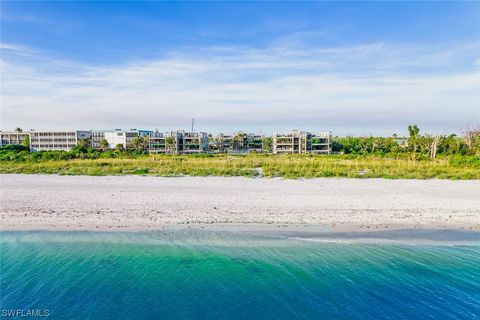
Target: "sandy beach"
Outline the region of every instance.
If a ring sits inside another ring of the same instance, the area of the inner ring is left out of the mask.
[[[305,226],[322,228],[326,230],[376,230],[409,228],[414,229],[443,229],[480,230],[480,181],[416,180],[350,179],[316,179],[304,180],[258,179],[234,177],[192,177],[170,178],[135,176],[112,176],[104,177],[37,175],[0,175],[1,189],[1,230],[101,230],[112,231],[135,230],[153,230],[176,226],[200,227],[238,225],[269,225],[277,227]]]

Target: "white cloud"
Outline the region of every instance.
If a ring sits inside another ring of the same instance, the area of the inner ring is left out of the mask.
[[[152,61],[138,61],[116,66],[97,66],[56,59],[38,51],[32,58],[10,54],[2,54],[1,126],[3,130],[17,127],[42,129],[139,127],[166,130],[177,128],[187,128],[191,117],[195,117],[198,128],[210,131],[261,130],[266,133],[297,128],[319,131],[328,129],[340,134],[387,134],[404,132],[407,124],[414,123],[431,132],[458,132],[470,119],[480,119],[480,77],[473,65],[478,57],[478,44],[469,44],[452,49],[447,47],[427,48],[374,43],[351,47],[327,48],[302,48],[290,49],[274,47],[261,50],[248,48],[223,48],[193,49],[179,53],[173,53],[164,58]],[[470,60],[463,63],[458,63],[458,59]]]
[[[5,52],[13,52],[16,56],[25,57],[25,56],[30,57],[34,51],[31,48],[24,46],[8,43],[0,43],[0,52],[3,58],[3,56]]]

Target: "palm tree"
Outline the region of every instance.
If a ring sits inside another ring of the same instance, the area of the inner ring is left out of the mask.
[[[129,144],[129,148],[133,149],[137,151],[145,151],[148,143],[147,137],[137,136],[133,138]]]
[[[89,143],[87,139],[83,139],[81,138],[79,139],[78,140],[77,145],[82,147],[86,147],[90,144]]]
[[[419,144],[419,134],[420,130],[417,125],[409,125],[408,128],[409,133],[408,144],[409,148],[413,151],[413,155],[414,159],[416,158],[417,148],[418,150]]]
[[[217,150],[220,151],[224,151],[224,149],[221,137],[219,136],[215,136],[213,139],[215,145]]]
[[[243,149],[244,145],[244,133],[240,132],[239,132],[234,136],[235,149],[237,149],[237,151],[241,151]]]
[[[173,151],[173,150],[175,146],[175,141],[174,137],[170,136],[168,136],[165,141],[167,149],[167,153]]]
[[[208,134],[207,138],[208,146],[208,150],[211,151],[217,151],[219,150],[219,146],[218,142],[219,140],[217,136],[213,136],[212,134]]]
[[[262,140],[262,147],[263,151],[269,152],[272,151],[272,142],[273,142],[271,137],[264,137]]]
[[[107,139],[104,138],[99,141],[99,148],[103,151],[104,151],[108,148],[109,144]]]
[[[22,133],[24,131],[19,127],[18,127],[14,130],[18,133]]]
[[[30,136],[28,135],[26,135],[22,142],[22,145],[26,147],[30,147]]]

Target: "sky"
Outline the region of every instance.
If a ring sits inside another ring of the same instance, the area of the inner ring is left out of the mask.
[[[423,132],[434,134],[460,133],[468,126],[480,124],[480,2],[401,1],[353,2],[342,1],[296,2],[149,1],[80,1],[0,1],[1,131],[17,128],[42,130],[138,128],[159,130],[190,129],[191,119],[195,118],[195,130],[216,133],[242,131],[267,134],[297,129],[319,132],[330,130],[335,135],[377,135],[406,134],[408,124],[417,124]]]

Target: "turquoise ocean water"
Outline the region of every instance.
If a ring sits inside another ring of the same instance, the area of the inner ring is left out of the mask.
[[[0,232],[0,261],[1,311],[15,309],[48,309],[49,319],[476,319],[480,318],[480,242],[471,244],[423,244],[378,242],[374,243],[332,239],[323,240],[260,236],[229,232],[177,231],[138,233],[37,232]]]

